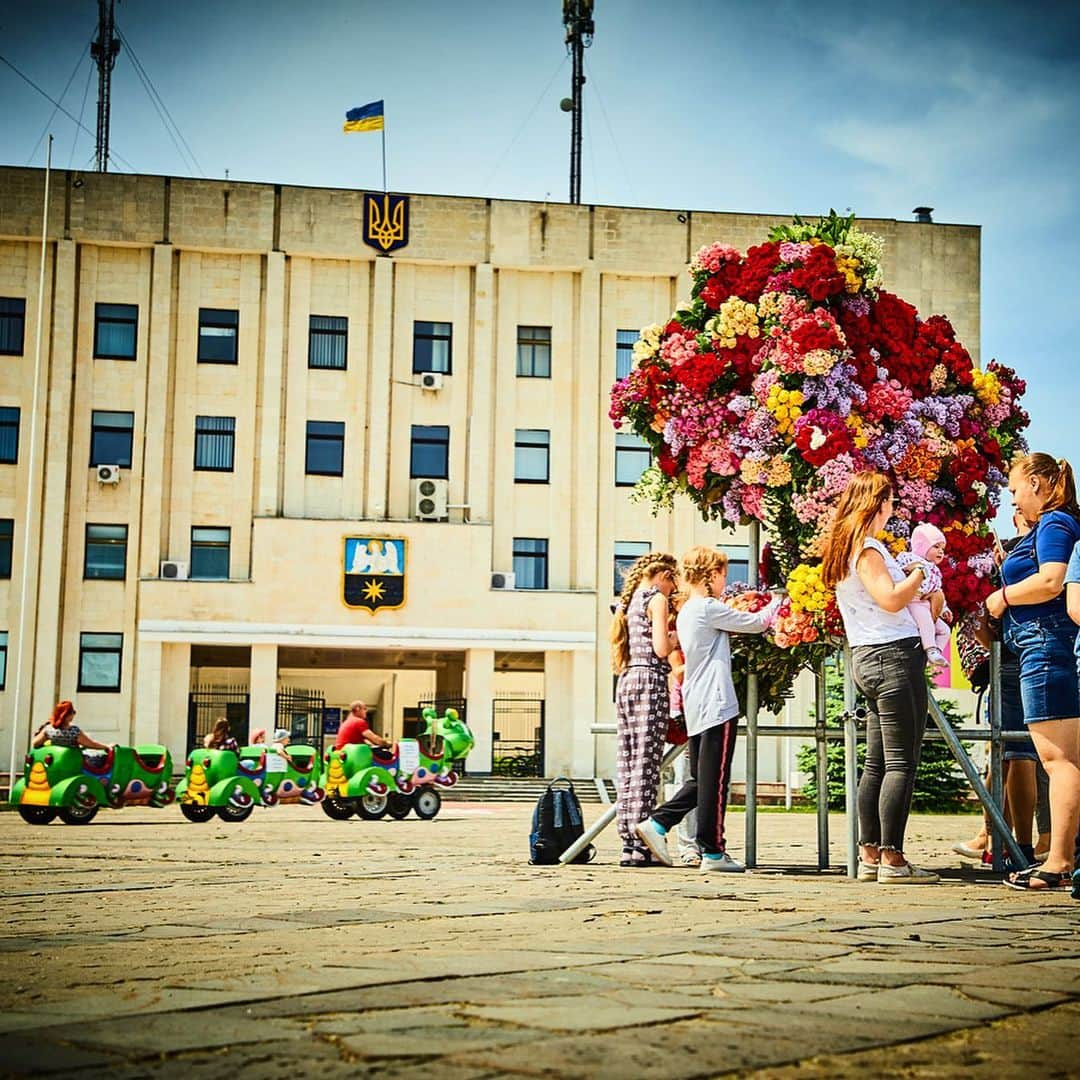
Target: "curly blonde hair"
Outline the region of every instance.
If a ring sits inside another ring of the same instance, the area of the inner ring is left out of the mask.
[[[631,565],[624,578],[622,591],[616,605],[609,633],[612,669],[615,674],[623,674],[629,662],[629,634],[626,614],[633,595],[642,583],[658,573],[669,575],[673,582],[678,568],[676,557],[665,553],[651,552],[641,556]]]
[[[704,584],[711,595],[710,578],[714,572],[727,570],[729,557],[723,552],[714,548],[698,544],[685,552],[681,562],[681,576],[687,585]]]

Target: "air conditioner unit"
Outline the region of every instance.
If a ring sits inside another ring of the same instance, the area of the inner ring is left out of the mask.
[[[491,589],[496,590],[511,590],[515,589],[515,574],[512,572],[493,572],[491,575]]]
[[[189,575],[187,563],[173,560],[161,561],[159,578],[169,580],[187,580]]]
[[[443,388],[444,380],[444,374],[436,372],[423,372],[420,377],[420,385],[422,389],[429,391],[438,391]]]
[[[117,465],[103,464],[96,466],[96,478],[99,484],[106,484],[115,485],[119,484],[121,477],[121,466]]]
[[[448,480],[423,478],[413,480],[413,516],[420,520],[441,520],[447,518],[448,490]]]

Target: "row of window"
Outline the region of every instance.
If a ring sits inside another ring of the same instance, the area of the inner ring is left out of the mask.
[[[630,541],[616,541],[614,547],[614,572],[613,591],[616,596],[621,593],[625,576],[636,559],[652,550],[652,546],[648,542]],[[749,579],[749,547],[742,545],[717,545],[718,549],[728,554],[728,583],[747,583]]]
[[[112,464],[130,468],[132,459],[134,413],[95,410],[92,414],[90,465]],[[196,416],[195,422],[194,469],[202,471],[233,471],[235,456],[235,417]],[[305,470],[307,475],[343,476],[345,423],[335,421],[308,421],[306,425]],[[449,476],[449,427],[444,425],[411,425],[410,477],[445,479]],[[515,429],[515,482],[549,484],[551,432],[545,429]],[[635,435],[617,434],[615,450],[615,483],[620,486],[633,485],[650,462],[650,451],[646,441]],[[17,446],[18,410],[6,410],[15,412],[14,440]],[[5,443],[4,429],[0,425],[0,449]]]
[[[95,305],[94,358],[135,361],[137,352],[138,305],[99,303]],[[238,360],[239,311],[234,309],[199,308],[197,360],[201,363],[236,364]],[[347,368],[348,318],[341,316],[310,315],[309,322],[308,368],[342,370]],[[453,324],[414,320],[412,372],[453,374]],[[551,378],[552,327],[548,326],[517,326],[516,374],[520,377]],[[0,354],[22,355],[25,333],[25,299],[0,297]],[[630,372],[637,330],[616,331],[616,376],[622,379]]]
[[[78,690],[82,692],[119,692],[121,688],[121,673],[123,634],[81,633],[80,640]],[[7,631],[0,631],[0,691],[6,690],[6,681],[9,635]]]
[[[83,579],[108,580],[123,580],[126,575],[128,528],[127,524],[87,524],[85,530]],[[231,530],[227,527],[196,526],[191,528],[189,576],[196,579],[213,580],[227,580],[229,576],[231,539]],[[4,518],[0,520],[0,579],[11,579],[14,536],[14,519]]]

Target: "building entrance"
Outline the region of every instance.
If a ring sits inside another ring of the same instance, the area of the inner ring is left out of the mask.
[[[324,733],[325,696],[321,691],[285,687],[276,694],[276,727],[288,730],[291,742],[314,746],[321,757],[323,751]]]
[[[539,694],[533,695],[498,695],[493,702],[493,745],[492,772],[496,775],[526,777],[542,777],[544,773],[544,722],[545,702]]]

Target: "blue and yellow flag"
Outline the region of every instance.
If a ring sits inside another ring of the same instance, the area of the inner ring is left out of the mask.
[[[384,130],[384,100],[378,100],[362,106],[348,110],[343,128],[344,132],[362,132]]]

